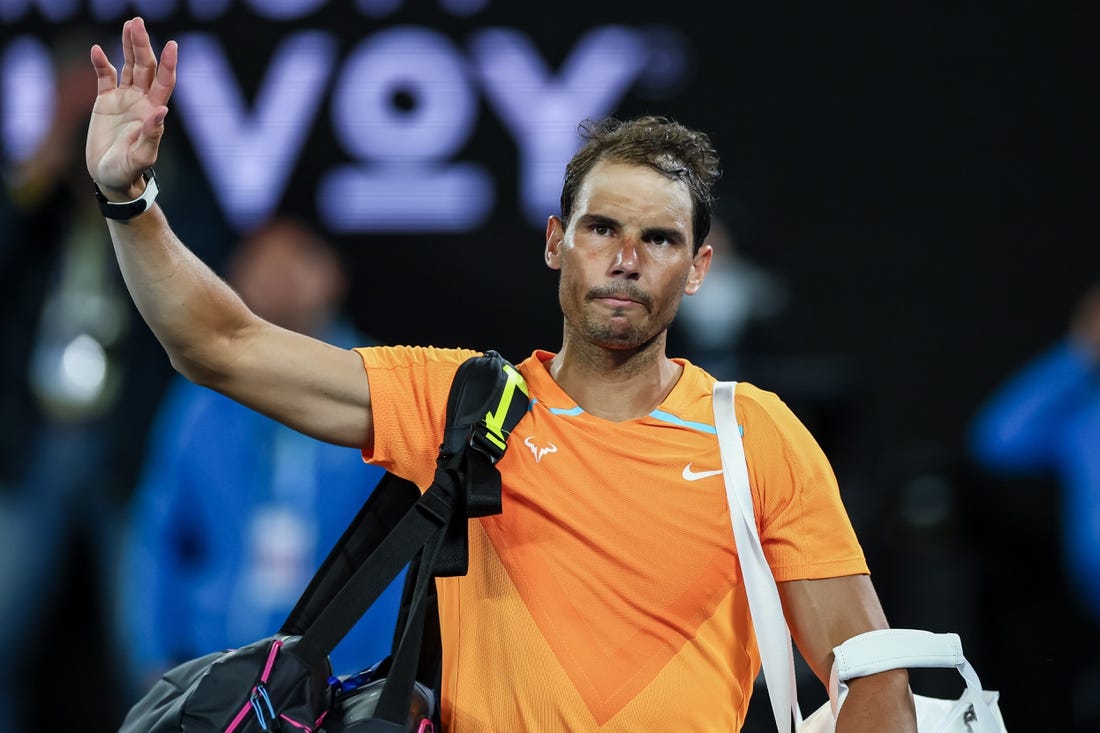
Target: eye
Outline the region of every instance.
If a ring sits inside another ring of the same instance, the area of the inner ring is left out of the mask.
[[[651,235],[647,238],[650,243],[660,247],[666,247],[673,244],[673,240],[665,234],[656,233]]]
[[[592,228],[593,233],[599,236],[607,236],[611,234],[612,230],[610,226],[605,224],[594,224]]]

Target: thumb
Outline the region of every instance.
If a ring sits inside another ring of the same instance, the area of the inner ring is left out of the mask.
[[[142,134],[147,137],[154,139],[158,139],[164,133],[164,122],[168,113],[168,109],[165,105],[155,111],[143,124]]]
[[[165,130],[164,121],[167,115],[168,109],[162,106],[156,110],[144,120],[140,133],[137,147],[140,156],[147,159],[147,164],[151,165],[156,158],[160,142]]]

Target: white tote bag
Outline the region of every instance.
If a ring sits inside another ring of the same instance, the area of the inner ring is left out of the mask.
[[[835,647],[829,687],[829,700],[803,721],[798,703],[792,643],[773,576],[758,535],[744,451],[734,409],[735,382],[718,382],[715,386],[713,404],[733,533],[762,661],[762,667],[778,732],[790,733],[793,725],[796,733],[833,733],[836,717],[848,693],[847,680],[896,668],[955,668],[967,686],[958,699],[944,699],[915,695],[918,730],[923,733],[1007,733],[998,704],[998,692],[984,690],[976,673],[963,654],[959,635],[908,629],[874,630],[854,637]]]

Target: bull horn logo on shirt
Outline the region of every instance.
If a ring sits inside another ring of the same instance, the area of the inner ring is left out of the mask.
[[[524,443],[531,451],[534,456],[537,463],[541,462],[541,459],[547,454],[557,452],[558,448],[554,444],[550,443],[545,447],[539,448],[533,441],[533,436],[528,436],[524,441]]]

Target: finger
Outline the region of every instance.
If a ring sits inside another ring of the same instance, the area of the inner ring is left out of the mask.
[[[135,63],[134,68],[133,82],[136,87],[145,91],[149,90],[155,78],[157,70],[157,61],[153,51],[150,37],[142,18],[136,16],[131,23],[131,36],[133,43],[134,59]]]
[[[158,106],[167,104],[176,83],[176,73],[178,57],[178,44],[174,41],[168,41],[163,49],[159,67],[157,68],[155,81],[149,92],[149,99],[151,103]]]
[[[119,87],[130,87],[133,81],[134,61],[133,34],[132,33],[132,21],[126,21],[123,26],[122,39],[122,46],[124,58],[124,62]]]
[[[117,74],[116,70],[110,62],[106,54],[100,46],[97,44],[91,48],[91,60],[97,76],[97,94],[101,94],[115,89],[117,85]]]

